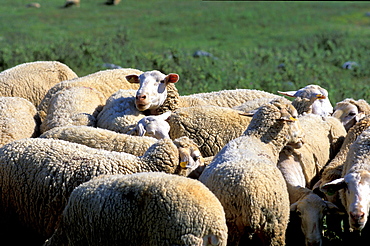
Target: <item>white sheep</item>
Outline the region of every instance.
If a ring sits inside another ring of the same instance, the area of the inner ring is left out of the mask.
[[[202,163],[202,158],[196,145],[188,138],[184,137],[173,141],[169,139],[159,140],[149,148],[145,154],[139,157],[122,152],[115,152],[92,148],[82,145],[61,140],[38,138],[29,138],[14,141],[0,148],[0,193],[1,205],[0,214],[6,214],[10,221],[16,221],[22,225],[29,231],[33,231],[44,240],[51,236],[58,222],[72,190],[80,184],[102,174],[129,174],[141,172],[155,172],[178,173],[185,176]],[[8,231],[10,236],[13,231],[20,233],[20,229],[11,229],[5,222],[5,227],[0,231]],[[0,221],[4,222],[4,217]]]
[[[335,104],[333,115],[332,116],[339,119],[342,123],[347,131],[355,124],[367,115],[370,114],[370,105],[363,99],[355,100],[351,98],[347,98]]]
[[[37,111],[35,106],[31,102],[26,99],[19,97],[0,97],[0,146],[19,139],[26,138],[37,137],[39,134],[39,129],[40,123],[37,116]]]
[[[254,115],[248,127],[242,136],[232,140],[218,153],[204,170],[199,179],[203,183],[217,196],[224,208],[229,232],[228,245],[238,245],[249,238],[259,238],[266,245],[284,245],[287,226],[289,219],[289,198],[285,181],[277,166],[279,153],[287,144],[299,149],[302,145],[302,131],[296,118],[297,112],[289,100],[281,98],[272,101],[268,104],[260,107]]]
[[[44,246],[63,245],[79,246],[86,245],[130,245],[134,246],[139,245],[161,246],[168,245],[202,245],[206,246],[219,245],[226,246],[227,238],[227,227],[223,207],[213,193],[199,181],[190,179],[176,175],[161,173],[148,172],[128,175],[103,175],[82,184],[73,190],[62,216],[61,223],[51,238],[47,240]]]
[[[37,108],[42,121],[45,119],[48,106],[49,106],[51,98],[59,91],[67,87],[80,86],[90,87],[95,89],[99,91],[104,95],[105,99],[109,98],[112,94],[121,89],[132,89],[137,90],[140,85],[128,83],[126,79],[126,75],[131,74],[139,74],[143,73],[139,70],[130,68],[123,68],[121,69],[111,69],[99,71],[79,78],[72,79],[65,79],[59,83],[56,84],[49,89],[42,99],[42,100]]]
[[[38,61],[34,62],[24,63],[0,72],[0,96],[7,97],[21,97],[28,100],[36,107],[37,107],[50,88],[56,84],[64,80],[74,79],[78,77],[75,72],[70,69],[67,65],[57,61]]]
[[[112,131],[106,129],[96,128],[88,126],[65,126],[63,127],[56,127],[45,132],[38,137],[43,138],[50,138],[63,140],[76,143],[85,145],[94,148],[102,149],[112,151],[120,152],[124,152],[138,156],[142,156],[147,150],[150,146],[157,142],[157,139],[150,137],[145,137],[131,136],[126,134],[122,134]]]
[[[146,136],[153,137],[157,139],[170,138],[169,134],[170,130],[170,126],[168,122],[167,121],[170,117],[172,113],[171,111],[168,111],[160,115],[152,115],[146,116],[139,120],[135,127],[130,131],[128,133],[129,135],[140,136]]]
[[[333,112],[333,107],[329,99],[327,90],[318,85],[308,85],[296,91],[285,91],[287,92],[278,91],[280,94],[291,97],[296,97],[307,98],[313,101],[311,109],[313,114],[317,114],[321,116],[330,116]]]
[[[52,97],[48,106],[45,120],[41,123],[40,132],[42,133],[55,127],[74,125],[96,126],[97,118],[98,113],[101,111],[106,101],[103,94],[99,91],[93,88],[80,86],[75,86],[71,87],[67,87],[59,91]]]
[[[370,128],[366,128],[349,147],[347,157],[343,165],[342,177],[321,186],[321,190],[329,193],[333,191],[339,190],[340,195],[340,199],[347,213],[350,229],[357,231],[362,231],[366,224],[368,219],[370,207],[370,193],[369,189],[370,185],[370,167],[369,163],[370,155]]]

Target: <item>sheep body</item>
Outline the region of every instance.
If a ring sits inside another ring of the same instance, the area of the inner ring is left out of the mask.
[[[198,106],[176,109],[171,115],[167,121],[170,126],[169,134],[171,139],[175,139],[182,136],[186,136],[195,141],[204,157],[215,156],[229,141],[242,135],[247,128],[252,118],[241,114],[239,111],[229,108],[209,105],[211,106]]]
[[[70,69],[67,65],[56,61],[38,61],[34,62],[24,63],[0,72],[0,96],[13,97],[21,97],[29,100],[37,108],[45,95],[47,94],[48,90],[56,84],[64,80],[73,79],[78,77],[75,72]]]
[[[89,147],[119,152],[124,152],[138,156],[140,156],[144,154],[150,146],[157,142],[157,139],[150,137],[142,136],[144,137],[131,136],[126,134],[122,134],[112,131],[105,129],[97,128],[86,126],[66,126],[64,127],[56,127],[41,134],[39,138],[47,138],[58,139],[76,143],[85,145]]]
[[[179,173],[184,165],[196,167],[202,163],[198,149],[190,139],[184,138],[173,141],[166,139],[160,140],[151,146],[144,155],[139,157],[122,152],[114,152],[92,148],[82,145],[61,140],[38,138],[28,138],[14,141],[0,148],[0,184],[1,214],[7,215],[12,221],[16,220],[22,225],[33,231],[45,239],[50,237],[56,227],[69,196],[73,189],[82,183],[102,174],[130,174],[140,172],[156,172]],[[3,217],[1,222],[7,221]],[[4,230],[8,229],[5,224]]]
[[[253,117],[246,131],[239,137],[230,141],[212,160],[205,168],[199,179],[203,183],[217,196],[224,208],[229,232],[228,245],[237,245],[247,237],[257,236],[266,245],[285,245],[285,233],[289,218],[289,199],[285,181],[277,166],[278,154],[285,145],[290,144],[295,147],[301,147],[301,131],[298,121],[288,123],[284,122],[297,116],[297,112],[287,99],[281,98],[259,108]]]
[[[101,128],[106,129],[120,133],[127,133],[134,129],[139,120],[140,120],[145,116],[142,112],[136,109],[135,104],[135,98],[136,90],[119,90],[112,94],[107,100],[103,108],[97,117],[97,127]]]
[[[61,225],[50,239],[46,242],[44,246],[61,245],[58,241],[64,238],[64,243],[71,246],[86,245],[150,245],[154,246],[175,245],[226,245],[227,239],[227,229],[223,207],[211,191],[198,181],[175,175],[151,172],[128,175],[113,175],[99,177],[80,185],[72,192],[68,203],[63,213]]]
[[[76,86],[72,87],[67,87],[57,92],[51,99],[47,111],[46,119],[42,123],[40,129],[41,133],[42,133],[55,127],[74,125],[96,126],[97,116],[105,103],[105,99],[102,93],[94,88]]]
[[[25,138],[29,138],[38,136],[39,132],[39,122],[37,116],[37,111],[35,106],[31,102],[26,99],[19,97],[0,97],[0,146],[19,139]]]
[[[47,109],[50,103],[51,98],[59,91],[67,87],[79,86],[83,86],[93,88],[99,91],[104,95],[105,99],[109,98],[112,94],[121,89],[138,89],[138,85],[129,83],[126,79],[126,74],[138,74],[143,73],[139,70],[130,68],[123,68],[121,69],[111,69],[99,71],[95,73],[87,75],[83,77],[72,79],[66,79],[56,84],[48,90],[37,108],[41,119],[43,121],[47,114]]]

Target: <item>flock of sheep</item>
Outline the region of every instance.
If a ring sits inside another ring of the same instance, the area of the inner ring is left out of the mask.
[[[342,236],[364,231],[370,208],[370,152],[370,105],[364,100],[344,99],[333,107],[324,88],[317,85],[309,85],[299,90],[273,93],[250,89],[236,89],[186,95],[180,95],[175,85],[180,79],[177,73],[164,74],[157,70],[143,72],[137,69],[125,68],[103,70],[80,78],[65,64],[55,61],[38,61],[18,65],[0,73],[0,231],[2,241],[25,245],[136,245],[280,245],[324,245],[323,224],[325,218],[328,230]],[[294,222],[298,224],[302,239],[288,233]]]
[[[76,7],[80,7],[80,0],[66,0],[63,6],[61,7],[65,8],[69,8],[74,6]],[[30,8],[41,8],[41,4],[37,2],[32,2],[25,5],[27,6],[25,7]],[[118,5],[121,1],[122,0],[106,0],[105,5]]]

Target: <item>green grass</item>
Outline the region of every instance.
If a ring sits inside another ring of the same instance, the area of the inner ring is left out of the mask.
[[[366,85],[370,82],[369,61],[370,17],[365,15],[370,9],[370,2],[272,2],[175,0],[169,1],[154,0],[144,1],[123,0],[118,6],[105,6],[103,0],[82,0],[81,6],[65,9],[61,7],[65,0],[40,0],[41,9],[34,9],[24,7],[30,1],[20,0],[3,0],[0,10],[0,71],[21,63],[38,60],[58,60],[70,66],[80,77],[103,69],[99,64],[112,63],[125,67],[132,67],[142,70],[158,69],[165,73],[175,72],[180,74],[181,80],[177,85],[181,94],[186,94],[223,89],[244,88],[260,89],[275,93],[279,90],[294,90],[309,84],[319,84],[328,89],[333,104],[347,97],[368,99],[370,93]],[[197,50],[204,50],[213,54],[217,59],[202,57],[197,59],[191,56]],[[360,66],[355,70],[345,70],[340,67],[345,61],[356,61]],[[282,63],[286,65],[281,70],[277,67]]]

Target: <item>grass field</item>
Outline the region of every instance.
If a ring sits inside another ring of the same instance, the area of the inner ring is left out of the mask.
[[[208,1],[191,0],[187,1],[162,1],[158,0],[138,1],[126,0],[115,6],[104,5],[104,0],[82,0],[81,7],[63,8],[64,0],[40,0],[41,8],[26,8],[27,0],[3,0],[0,10],[0,69],[3,70],[21,63],[38,60],[58,60],[70,66],[80,77],[106,68],[100,66],[104,63],[111,63],[124,67],[132,67],[142,70],[158,69],[165,73],[176,72],[182,77],[178,85],[180,93],[185,94],[225,89],[242,88],[260,89],[275,93],[279,90],[294,90],[309,84],[318,84],[328,89],[333,104],[347,97],[367,99],[370,93],[366,85],[370,82],[369,72],[370,20],[370,2],[284,2]],[[359,65],[351,70],[341,69],[345,61],[354,61]],[[198,50],[206,51],[214,56],[194,58],[193,53]]]

